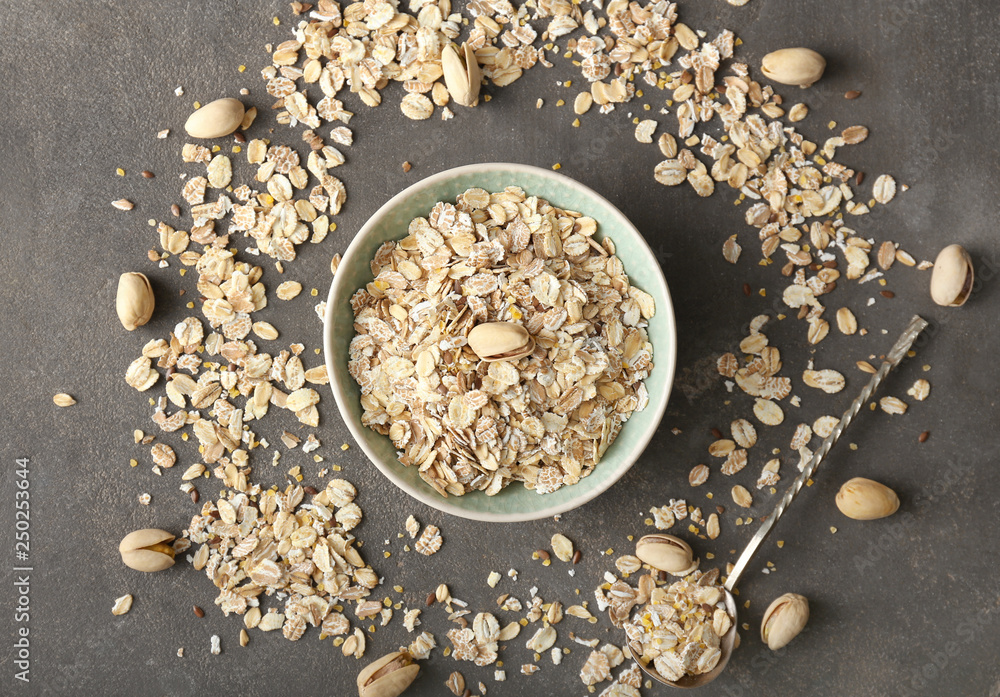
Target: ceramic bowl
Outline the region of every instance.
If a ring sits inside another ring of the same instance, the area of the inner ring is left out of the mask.
[[[415,499],[444,512],[471,519],[496,522],[530,521],[564,512],[588,502],[612,486],[633,465],[648,444],[664,414],[674,374],[676,354],[675,321],[668,288],[656,258],[638,231],[616,207],[592,190],[567,177],[548,170],[518,164],[494,163],[465,166],[438,173],[410,186],[383,205],[360,230],[344,254],[328,296],[325,319],[324,350],[331,386],[343,419],[367,457],[392,482]],[[348,372],[349,344],[354,335],[350,296],[374,279],[369,264],[380,244],[405,237],[410,220],[427,215],[437,201],[452,201],[471,186],[497,192],[515,184],[529,195],[540,196],[558,207],[582,212],[598,221],[597,239],[610,235],[632,284],[653,295],[657,310],[647,329],[654,349],[654,368],[646,381],[650,400],[645,410],[634,412],[592,473],[577,483],[542,496],[514,482],[492,498],[481,492],[444,498],[420,479],[417,468],[401,465],[391,439],[361,425],[360,389]]]

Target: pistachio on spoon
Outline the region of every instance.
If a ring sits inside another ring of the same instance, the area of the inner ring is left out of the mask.
[[[695,570],[699,564],[699,560],[693,559],[693,550],[684,540],[670,535],[660,534],[651,534],[640,538],[636,545],[636,556],[642,561],[659,570],[678,576],[684,576]]]

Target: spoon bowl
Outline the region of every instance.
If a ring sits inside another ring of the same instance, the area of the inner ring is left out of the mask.
[[[688,689],[700,687],[713,681],[725,668],[729,661],[736,644],[737,634],[737,610],[734,597],[728,589],[725,589],[725,607],[732,621],[732,625],[726,634],[720,638],[720,657],[718,662],[712,670],[706,673],[695,675],[687,674],[677,681],[671,681],[661,676],[655,669],[652,664],[646,665],[640,661],[641,647],[636,646],[637,642],[628,642],[629,653],[645,675],[662,684],[677,688]]]

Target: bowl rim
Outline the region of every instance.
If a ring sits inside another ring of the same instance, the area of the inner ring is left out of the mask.
[[[666,370],[665,392],[647,429],[641,434],[635,433],[618,469],[600,485],[586,493],[557,505],[547,506],[525,513],[499,513],[470,510],[456,506],[435,492],[425,492],[413,487],[396,473],[393,466],[382,462],[366,443],[364,427],[348,417],[347,390],[339,378],[339,372],[334,369],[331,332],[337,296],[349,291],[350,296],[358,289],[345,289],[347,274],[335,275],[328,293],[324,318],[323,341],[324,363],[328,371],[330,389],[333,393],[342,419],[351,434],[370,462],[398,488],[411,497],[437,510],[466,519],[506,523],[531,521],[560,514],[581,507],[606,491],[627,473],[643,453],[661,424],[672,391],[677,357],[677,332],[672,300],[663,270],[657,262],[655,281],[666,300],[666,308],[656,308],[665,317],[670,339],[665,356],[657,355],[657,367]],[[496,162],[466,165],[452,168],[433,174],[407,187],[389,199],[373,213],[355,235],[342,256],[341,265],[345,268],[354,263],[368,233],[398,204],[417,193],[459,176],[503,172],[526,173],[551,180],[572,188],[606,206],[619,223],[633,233],[640,247],[644,248],[650,258],[655,256],[647,241],[632,222],[609,200],[589,187],[565,175],[535,166],[516,163]]]

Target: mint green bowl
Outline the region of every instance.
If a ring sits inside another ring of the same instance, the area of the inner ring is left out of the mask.
[[[616,207],[594,191],[569,178],[544,169],[519,164],[495,163],[459,167],[433,175],[407,188],[383,205],[356,235],[342,259],[328,296],[324,337],[325,361],[341,415],[360,447],[383,474],[407,494],[432,507],[461,517],[494,522],[518,522],[551,516],[578,507],[608,489],[633,465],[650,441],[664,414],[674,375],[676,355],[675,319],[666,282],[655,256],[638,231]],[[597,238],[611,236],[632,284],[653,295],[657,310],[647,329],[654,349],[654,369],[645,382],[650,396],[646,409],[634,413],[592,473],[579,482],[542,496],[516,482],[491,498],[480,492],[445,499],[419,478],[417,468],[401,465],[391,440],[361,425],[360,389],[348,372],[349,344],[354,335],[350,297],[373,279],[369,263],[381,243],[403,238],[413,217],[426,216],[437,201],[452,201],[471,186],[497,192],[513,184],[564,209],[579,211],[598,220]]]

